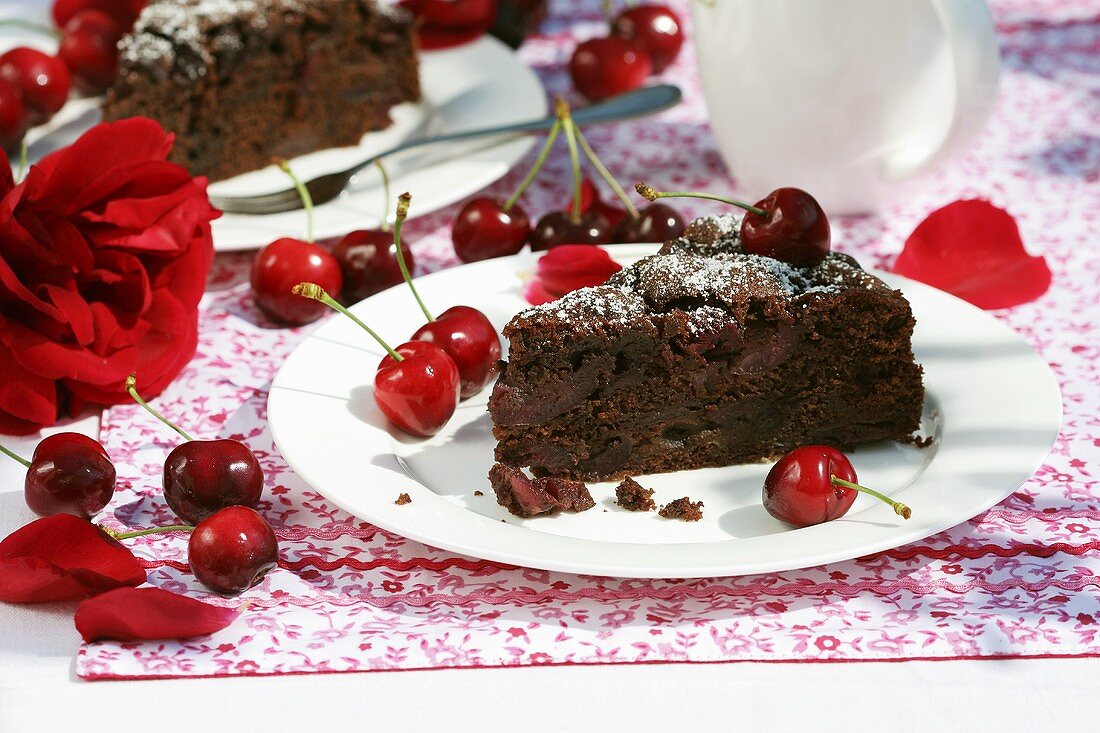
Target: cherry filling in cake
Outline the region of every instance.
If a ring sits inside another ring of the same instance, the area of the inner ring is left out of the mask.
[[[924,393],[921,368],[914,361],[911,344],[914,321],[908,301],[845,255],[833,253],[816,267],[798,268],[768,257],[745,254],[740,248],[737,217],[725,216],[696,220],[684,236],[615,275],[606,285],[575,291],[560,300],[519,313],[503,331],[511,347],[490,401],[498,462],[530,468],[533,474],[594,481],[640,474],[761,461],[805,444],[826,444],[842,449],[880,440],[910,441],[920,422]]]

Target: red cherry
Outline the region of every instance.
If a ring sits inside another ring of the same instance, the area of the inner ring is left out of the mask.
[[[747,211],[742,221],[740,232],[743,248],[745,252],[774,258],[799,267],[810,267],[819,264],[830,252],[830,224],[822,208],[810,194],[798,188],[779,188],[753,206],[767,213],[763,215],[752,211]]]
[[[117,22],[119,26],[129,29],[132,25],[146,4],[146,0],[55,0],[52,9],[52,15],[57,28],[63,28],[74,15],[83,10],[98,10],[108,15]]]
[[[849,510],[859,492],[869,493],[892,505],[896,513],[908,520],[911,513],[908,507],[874,491],[858,485],[855,471],[847,457],[839,450],[828,446],[812,445],[794,449],[782,457],[769,472],[763,485],[763,506],[772,516],[796,527],[806,527],[841,517]]]
[[[447,423],[455,411],[460,395],[460,373],[452,358],[440,347],[426,341],[414,340],[400,345],[394,351],[404,358],[399,361],[390,354],[383,358],[375,375],[374,396],[379,409],[398,428],[410,434],[427,437],[435,434]]]
[[[652,64],[648,54],[635,44],[616,37],[590,39],[578,45],[570,61],[569,70],[575,86],[584,96],[593,101],[597,101],[641,87],[652,72]]]
[[[257,254],[252,266],[251,277],[252,294],[258,306],[266,313],[277,320],[292,325],[304,325],[317,320],[326,311],[323,304],[298,297],[292,293],[293,286],[303,281],[314,281],[330,292],[339,293],[344,282],[340,264],[333,255],[320,246],[296,238],[282,238],[271,243]]]
[[[219,593],[226,594],[242,593],[258,581],[278,563],[278,543],[272,528],[261,515],[252,509],[241,506],[232,506],[220,510],[199,523],[190,536],[188,547],[188,558],[193,573],[202,584]]]
[[[0,78],[0,149],[9,154],[17,150],[29,126],[27,111],[18,87],[6,80]]]
[[[113,496],[116,477],[115,467],[99,441],[78,433],[63,432],[45,437],[37,446],[29,463],[25,481],[25,498],[28,506],[38,515],[69,514],[88,520],[103,509]]]
[[[67,101],[71,86],[71,75],[65,64],[58,58],[29,47],[16,47],[0,56],[0,75],[16,86],[21,92],[31,125],[41,124],[51,118]]]
[[[530,219],[518,204],[506,209],[504,200],[479,197],[466,203],[456,216],[452,231],[452,240],[456,254],[463,262],[471,262],[515,254],[521,250],[531,231]]]
[[[112,85],[116,75],[118,56],[117,45],[127,29],[110,16],[98,10],[82,10],[71,17],[62,29],[58,55],[68,67],[77,83],[85,91],[92,94],[102,93]]]
[[[444,350],[456,364],[460,377],[460,397],[464,399],[480,392],[493,378],[495,365],[502,353],[500,339],[496,329],[482,311],[470,307],[460,305],[449,308],[432,321],[425,324],[414,333],[411,340],[432,343]]]
[[[530,236],[529,241],[533,251],[546,250],[561,244],[606,244],[611,242],[611,228],[606,218],[592,209],[583,213],[577,221],[563,211],[549,212],[539,219]]]
[[[654,202],[642,209],[637,217],[627,217],[622,220],[613,233],[611,241],[617,243],[644,243],[657,242],[661,243],[679,238],[683,235],[686,225],[678,213],[672,207]]]
[[[641,5],[623,10],[612,22],[612,35],[637,45],[649,54],[654,73],[660,73],[676,59],[684,41],[684,36],[678,16],[668,6],[658,5]]]
[[[333,252],[343,275],[343,288],[340,299],[347,304],[357,302],[402,282],[402,277],[391,232],[376,230],[358,230],[350,233],[340,240]],[[411,271],[416,267],[412,253],[406,248],[403,252],[404,262]]]
[[[229,439],[193,440],[181,444],[171,451],[164,465],[163,474],[164,497],[170,508],[184,521],[193,524],[226,507],[238,505],[255,508],[262,494],[264,478],[262,469],[254,453],[240,441]]]

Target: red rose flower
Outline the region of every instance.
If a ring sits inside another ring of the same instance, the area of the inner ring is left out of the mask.
[[[551,249],[539,259],[534,280],[528,284],[525,295],[528,302],[537,305],[555,300],[565,294],[581,288],[603,284],[623,267],[611,259],[605,250],[593,245],[560,245]]]
[[[127,374],[139,372],[144,389],[152,395],[164,389],[193,355],[197,342],[197,310],[213,255],[210,222],[220,214],[208,203],[205,178],[193,179],[182,166],[166,161],[174,139],[152,120],[136,118],[94,127],[70,146],[51,154],[32,167],[23,183],[14,184],[6,157],[0,152],[0,432],[29,433],[54,422],[62,408],[73,410],[82,403],[113,404],[129,399],[123,385]]]

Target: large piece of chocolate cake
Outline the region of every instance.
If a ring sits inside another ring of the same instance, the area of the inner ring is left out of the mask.
[[[171,158],[196,174],[218,180],[269,165],[274,157],[287,158],[325,148],[356,144],[364,133],[389,126],[391,106],[420,98],[418,71],[411,16],[401,10],[370,0],[155,0],[143,10],[131,34],[121,41],[118,77],[108,96],[103,116],[109,121],[138,115],[152,118],[177,135]]]
[[[504,330],[511,349],[489,404],[500,463],[528,467],[537,475],[589,480],[760,461],[805,444],[827,444],[843,449],[878,440],[911,440],[920,423],[924,393],[921,368],[915,363],[910,342],[915,321],[905,297],[865,271],[849,256],[833,253],[815,268],[795,268],[776,259],[742,253],[735,216],[696,220],[684,236],[615,275],[606,285],[576,291],[557,301],[518,313]]]

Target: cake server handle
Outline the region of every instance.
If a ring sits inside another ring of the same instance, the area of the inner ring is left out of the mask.
[[[343,171],[322,175],[305,182],[316,206],[336,199],[355,175],[378,159],[424,145],[500,135],[548,130],[554,124],[554,116],[499,126],[453,132],[405,141]],[[572,111],[573,119],[581,126],[619,121],[652,114],[674,106],[681,100],[682,94],[678,86],[668,84],[657,84],[636,90]],[[245,196],[210,196],[211,204],[226,213],[253,215],[268,215],[302,208],[300,198],[294,187],[265,194]]]

